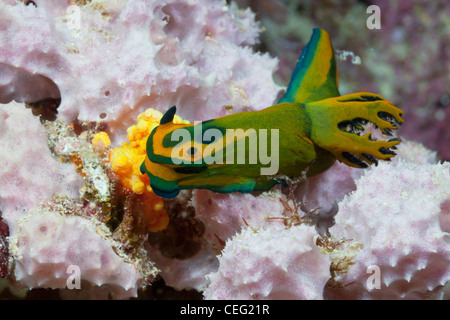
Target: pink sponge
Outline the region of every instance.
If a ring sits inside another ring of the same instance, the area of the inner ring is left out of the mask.
[[[107,288],[114,298],[126,298],[137,295],[137,289],[142,278],[155,276],[158,271],[151,263],[131,258],[125,255],[121,249],[121,244],[113,240],[111,232],[101,223],[94,218],[89,219],[73,214],[83,210],[80,205],[67,200],[58,201],[32,211],[20,221],[17,232],[10,238],[10,248],[15,261],[15,276],[18,281],[29,288],[41,287],[46,288],[67,288],[73,290],[91,288],[91,285]],[[148,268],[144,270],[142,266],[147,264]]]
[[[17,220],[24,215],[31,209],[37,207],[41,201],[47,201],[51,200],[55,192],[61,193],[73,198],[79,197],[79,191],[82,185],[82,179],[75,171],[73,165],[60,163],[59,159],[54,157],[49,149],[46,133],[38,118],[32,115],[31,111],[25,108],[23,104],[12,102],[6,105],[0,105],[0,209],[3,213],[3,218],[8,225],[11,233],[15,232]]]
[[[182,117],[191,121],[202,120],[226,114],[233,105],[233,112],[270,106],[281,89],[273,80],[272,76],[278,61],[267,55],[252,52],[251,46],[257,42],[260,29],[254,15],[249,9],[241,10],[233,3],[229,6],[220,1],[202,0],[198,1],[184,0],[154,1],[137,0],[125,1],[104,1],[100,4],[70,5],[70,1],[36,1],[36,5],[25,6],[21,1],[14,5],[0,3],[0,26],[2,41],[0,49],[0,102],[18,101],[33,102],[42,98],[62,98],[57,115],[68,122],[77,118],[83,121],[108,121],[112,132],[124,131],[142,111],[150,107],[163,111],[176,104]]]
[[[302,224],[287,229],[279,225],[273,225],[267,228],[255,229],[247,227],[228,241],[219,258],[220,265],[218,271],[208,276],[211,281],[210,285],[204,292],[205,299],[323,299],[323,289],[330,277],[330,259],[316,244],[317,233],[313,227]]]
[[[264,193],[258,197],[251,194],[234,193],[228,194],[221,194],[206,190],[194,190],[192,202],[196,212],[196,217],[204,223],[205,227],[205,232],[204,236],[207,241],[212,244],[213,248],[219,250],[223,248],[225,241],[240,231],[243,226],[249,225],[256,228],[262,227],[268,224],[283,223],[283,220],[268,220],[268,218],[283,218],[284,208],[282,202],[284,195],[278,191]]]

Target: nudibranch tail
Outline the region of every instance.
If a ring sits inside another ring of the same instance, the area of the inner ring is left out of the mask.
[[[316,101],[332,97],[339,96],[337,70],[334,52],[329,35],[325,30],[315,28],[310,40],[303,50],[293,73],[287,90],[285,94],[278,103],[288,102],[301,103]]]

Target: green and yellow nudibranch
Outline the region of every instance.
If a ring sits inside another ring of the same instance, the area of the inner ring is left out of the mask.
[[[375,140],[369,132],[361,136],[360,130],[364,124],[371,123],[387,136],[403,122],[401,110],[379,95],[371,93],[355,93],[341,96],[339,92],[335,56],[328,33],[321,29],[314,29],[312,37],[303,50],[285,94],[275,105],[259,111],[238,113],[193,124],[177,124],[172,121],[176,111],[175,107],[170,108],[162,118],[160,124],[150,134],[147,141],[145,161],[141,164],[141,172],[149,176],[152,189],[158,195],[165,198],[173,198],[183,189],[208,189],[220,193],[261,191],[266,190],[283,181],[283,177],[298,177],[306,170],[306,176],[316,175],[330,168],[336,159],[352,167],[365,168],[369,165],[378,163],[378,159],[387,160],[396,155],[392,148],[401,141],[397,138],[386,140]],[[276,171],[272,172],[267,166],[269,155],[276,156]]]

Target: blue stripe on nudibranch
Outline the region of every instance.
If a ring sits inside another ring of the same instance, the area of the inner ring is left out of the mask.
[[[321,30],[316,28],[315,28],[309,42],[307,44],[302,51],[300,57],[292,74],[291,79],[286,92],[284,96],[277,103],[290,102],[294,102],[297,91],[307,71],[313,60],[321,34]]]

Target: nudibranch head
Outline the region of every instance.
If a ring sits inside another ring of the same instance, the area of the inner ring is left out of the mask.
[[[129,143],[125,142],[119,147],[112,150],[110,154],[110,160],[112,169],[119,177],[123,185],[137,194],[142,194],[144,190],[151,191],[150,182],[148,176],[141,173],[140,168],[146,156],[146,146],[148,137],[153,130],[159,125],[163,115],[161,112],[150,108],[137,117],[137,123],[127,129],[127,136]],[[177,123],[188,123],[188,121],[182,119],[178,115],[172,120]]]

